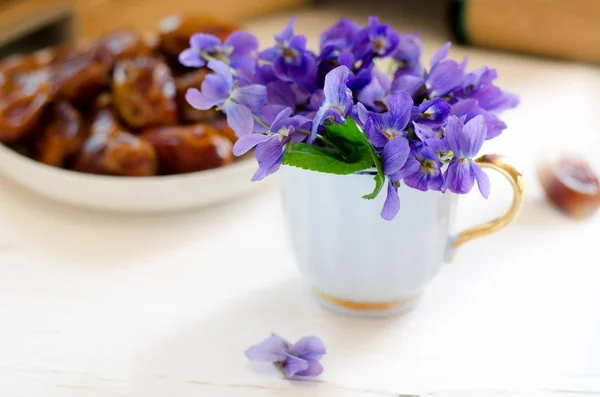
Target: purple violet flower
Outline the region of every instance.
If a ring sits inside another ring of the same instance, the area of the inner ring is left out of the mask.
[[[205,76],[200,90],[193,88],[189,89],[186,94],[186,99],[191,106],[200,110],[206,110],[216,107],[226,114],[228,124],[239,137],[252,132],[254,123],[253,114],[258,111],[267,103],[267,90],[265,86],[255,84],[239,87],[233,79],[231,68],[221,61],[212,60],[208,62],[208,67],[216,73]]]
[[[418,123],[433,126],[440,126],[444,124],[450,113],[451,106],[441,98],[434,98],[420,104],[418,107],[413,107],[414,115],[413,119]]]
[[[390,110],[384,113],[369,113],[365,115],[365,109],[357,105],[357,112],[362,121],[366,119],[364,129],[367,136],[375,148],[381,151],[383,172],[388,178],[387,196],[380,216],[385,220],[393,220],[400,208],[400,200],[398,194],[400,179],[397,174],[405,164],[410,153],[409,141],[406,137],[406,127],[410,118],[413,102],[409,95],[403,93],[389,98],[388,102]]]
[[[237,31],[229,35],[225,42],[221,43],[220,39],[213,35],[200,33],[192,35],[190,39],[190,47],[182,52],[179,56],[180,63],[188,67],[203,67],[211,60],[219,60],[229,65],[234,69],[245,69],[251,71],[255,70],[256,62],[255,52],[258,50],[258,41],[256,37],[249,33],[241,31]]]
[[[511,93],[505,92],[498,87],[492,84],[490,84],[473,92],[470,97],[477,100],[479,107],[487,111],[497,114],[509,109],[518,106],[519,100],[517,96]]]
[[[316,59],[313,54],[306,50],[307,38],[303,35],[294,35],[293,29],[296,18],[292,17],[283,31],[275,36],[276,45],[259,53],[259,58],[273,63],[273,70],[278,78],[285,81],[296,82],[305,82],[313,84],[316,74]]]
[[[333,58],[338,60],[339,64],[344,64],[350,68],[354,61],[354,56],[351,51],[353,46],[354,39],[362,27],[350,19],[342,18],[333,26],[323,32],[320,37],[320,47],[321,53],[318,58],[319,62]]]
[[[304,110],[301,114],[310,119],[314,119],[319,109],[325,101],[325,95],[322,89],[317,89],[309,98],[307,103],[304,106]]]
[[[380,215],[385,220],[390,221],[396,216],[400,208],[400,200],[398,194],[398,188],[400,184],[400,179],[399,172],[405,164],[410,154],[410,148],[408,140],[403,137],[399,136],[390,140],[384,147],[382,153],[382,160],[383,172],[388,178],[388,186],[386,199]]]
[[[443,60],[447,57],[450,43],[446,43],[441,49],[437,51],[432,58],[430,63],[431,69],[425,79],[425,85],[429,93],[430,98],[444,96],[454,90],[462,84],[465,78],[464,67],[466,65],[462,65],[453,60]]]
[[[387,24],[383,24],[379,23],[379,18],[374,16],[369,16],[369,25],[357,33],[354,45],[353,50],[357,59],[362,59],[366,63],[370,63],[373,57],[383,57],[387,56],[396,50],[399,40],[399,34]]]
[[[434,152],[443,154],[447,153],[448,150],[446,142],[443,138],[444,138],[444,129],[437,125],[435,129],[425,124],[420,124],[413,121],[413,126],[415,134],[419,139],[423,143],[434,150]]]
[[[445,44],[436,51],[430,60],[430,68],[432,69],[446,58],[449,54],[449,50],[451,46],[451,42],[446,42]]]
[[[268,362],[273,363],[276,367],[282,371],[286,378],[304,378],[315,377],[319,375],[323,372],[323,368],[319,361],[326,353],[326,349],[322,341],[317,336],[310,336],[302,338],[293,345],[273,332],[270,337],[246,350],[244,355],[252,362]]]
[[[296,96],[289,83],[279,80],[277,80],[266,84],[267,91],[268,95],[268,102],[271,106],[271,104],[280,105],[294,109],[296,108]]]
[[[383,149],[394,138],[406,136],[406,128],[410,119],[413,103],[412,98],[404,93],[392,96],[388,99],[389,111],[381,114],[374,113],[370,113],[365,123],[364,129],[367,136],[375,148],[379,150]]]
[[[312,143],[316,137],[320,125],[330,118],[336,122],[341,124],[345,124],[345,119],[351,112],[353,104],[352,93],[346,84],[348,80],[350,72],[348,68],[342,65],[334,69],[327,74],[325,78],[324,91],[325,100],[317,112],[313,123],[310,136],[307,142]]]
[[[463,97],[467,97],[473,92],[475,92],[481,88],[490,84],[497,78],[497,73],[496,69],[490,68],[484,66],[473,71],[467,74],[463,83],[462,90],[456,92],[457,95]]]
[[[362,89],[371,82],[375,68],[373,63],[367,65],[363,65],[359,68],[349,75],[347,86],[351,91],[358,91]]]
[[[483,198],[488,198],[490,191],[490,182],[486,173],[477,165],[473,159],[477,154],[486,138],[487,132],[485,120],[482,115],[478,115],[465,124],[463,118],[459,118],[455,116],[450,117],[445,128],[445,140],[449,149],[453,152],[454,156],[449,165],[444,175],[445,182],[442,189],[445,191],[447,189],[455,193],[464,194],[470,192],[476,180]]]
[[[398,94],[403,92],[409,95],[414,96],[420,89],[423,85],[424,81],[422,77],[410,75],[402,75],[394,78],[391,85],[391,94]]]
[[[503,91],[492,83],[497,77],[497,72],[494,68],[482,67],[467,74],[461,87],[455,91],[455,95],[460,98],[467,98],[476,99],[480,108],[493,113],[498,114],[508,109],[516,107],[519,103],[519,99],[516,95]]]
[[[479,115],[483,116],[485,120],[487,128],[487,134],[486,139],[488,140],[496,137],[502,133],[507,126],[498,116],[479,107],[478,101],[474,99],[464,99],[457,102],[451,106],[451,115],[454,115],[458,117],[465,117],[465,122],[467,122]]]
[[[420,77],[423,75],[423,67],[420,60],[422,52],[422,42],[418,33],[417,32],[410,34],[403,34],[399,35],[399,41],[398,46],[393,55],[394,60],[399,65],[394,74],[395,79],[396,78],[403,75],[412,75]]]
[[[398,178],[402,179],[407,186],[423,191],[432,190],[441,190],[444,182],[442,171],[442,165],[433,149],[427,146],[414,146],[404,166],[397,175]]]
[[[431,149],[437,156],[440,161],[445,161],[449,160],[451,156],[444,134],[445,131],[443,127],[438,127],[434,129],[424,124],[420,124],[413,122],[414,131],[416,135],[424,145]],[[418,141],[413,145],[415,149],[420,149],[422,145]]]
[[[269,130],[264,133],[253,133],[242,136],[237,140],[233,148],[233,154],[237,156],[241,156],[256,146],[254,153],[259,165],[259,168],[252,178],[252,181],[258,181],[275,172],[280,168],[285,150],[286,146],[289,142],[293,144],[303,141],[307,136],[306,131],[310,128],[311,121],[306,117],[298,115],[291,117],[292,109],[288,107],[278,113],[271,124]],[[300,129],[304,130],[305,132],[296,132]]]
[[[258,84],[265,85],[271,82],[278,81],[279,80],[275,73],[273,65],[269,63],[265,63],[267,64],[262,64],[257,67],[255,76],[254,77],[254,82]]]
[[[389,76],[385,73],[374,68],[373,73],[373,77],[370,83],[361,90],[357,96],[358,101],[366,106],[371,110],[380,112],[387,110],[387,98],[390,94],[391,86],[391,82]]]

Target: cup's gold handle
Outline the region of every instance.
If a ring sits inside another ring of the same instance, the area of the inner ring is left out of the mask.
[[[500,217],[486,223],[468,229],[458,234],[452,242],[452,252],[456,248],[467,242],[477,238],[492,234],[506,227],[518,214],[524,202],[524,184],[522,174],[516,166],[506,156],[496,155],[484,155],[474,160],[480,167],[492,169],[499,172],[508,179],[513,189],[513,200],[511,205],[507,212]]]

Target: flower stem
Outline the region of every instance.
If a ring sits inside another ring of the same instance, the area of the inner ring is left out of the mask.
[[[229,65],[229,59],[225,56],[215,57],[211,55],[207,52],[203,51],[200,51],[201,55],[207,62],[212,60],[219,61],[220,61],[226,64],[227,65]]]
[[[257,116],[255,115],[253,115],[254,120],[258,123],[264,127],[268,129],[270,129],[270,126]]]

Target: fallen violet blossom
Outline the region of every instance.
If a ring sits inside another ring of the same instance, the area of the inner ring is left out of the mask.
[[[305,378],[316,377],[322,373],[323,368],[319,361],[326,353],[326,349],[322,341],[317,336],[310,336],[302,338],[294,344],[290,343],[276,334],[272,333],[268,338],[257,344],[252,346],[245,351],[245,354],[251,362],[268,362],[272,363],[283,373],[286,378]]]

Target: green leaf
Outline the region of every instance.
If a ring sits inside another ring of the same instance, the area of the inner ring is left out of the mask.
[[[377,170],[377,173],[374,178],[375,182],[375,187],[372,193],[362,196],[363,199],[371,200],[377,197],[382,189],[385,181],[385,175],[384,177],[381,161],[379,157],[376,153],[373,147],[369,145],[370,149],[370,153]]]
[[[348,162],[342,159],[333,151],[326,148],[319,147],[303,143],[293,144],[284,155],[283,164],[298,167],[307,170],[333,174],[344,175],[352,174],[359,171],[369,168],[372,164],[372,158],[363,156],[359,161],[353,162]]]
[[[374,164],[378,173],[374,176],[375,186],[373,192],[364,196],[363,199],[371,200],[377,197],[382,189],[385,181],[381,161],[375,150],[364,133],[351,118],[346,118],[346,125],[335,124],[326,128],[327,138],[341,148],[348,150],[345,154],[351,156],[357,153],[364,155],[361,151],[361,148],[366,148],[370,157],[370,169]]]
[[[372,146],[364,134],[349,117],[344,124],[332,124],[326,127],[321,141],[333,148],[327,148],[300,143],[293,145],[284,155],[283,164],[289,165],[312,171],[343,175],[350,174],[373,167],[373,158],[371,154]]]
[[[385,180],[380,159],[375,150],[363,132],[351,118],[347,118],[345,124],[331,124],[326,127],[324,132],[325,140],[335,149],[324,148],[301,143],[293,145],[284,155],[283,164],[297,167],[308,170],[334,174],[345,175],[369,169],[375,166],[377,173],[375,177],[375,187],[373,192],[362,197],[366,199],[373,199],[378,196],[383,187]]]
[[[335,145],[336,150],[340,151],[340,154],[351,162],[357,161],[363,159],[366,161],[366,157],[371,157],[370,152],[372,146],[363,132],[352,119],[348,117],[345,124],[334,124],[328,125],[325,129],[325,134],[328,140]],[[369,168],[374,164],[372,163],[364,169]]]

